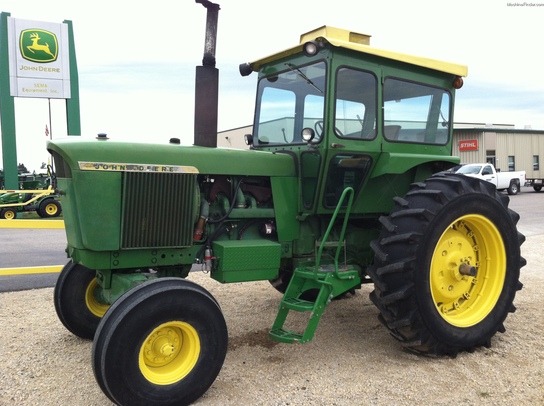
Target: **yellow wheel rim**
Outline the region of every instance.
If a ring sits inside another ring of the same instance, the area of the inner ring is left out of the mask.
[[[109,307],[109,304],[105,304],[98,301],[96,297],[96,291],[99,287],[95,277],[89,284],[86,290],[85,295],[85,299],[86,305],[90,312],[96,316],[102,318],[106,312]]]
[[[7,220],[11,220],[15,218],[16,216],[15,212],[10,210],[7,210],[4,215],[5,219]]]
[[[58,210],[58,209],[56,205],[52,203],[48,203],[45,207],[45,211],[48,215],[52,216],[56,214]]]
[[[469,327],[475,325],[481,321],[493,310],[501,294],[506,274],[506,258],[503,240],[498,230],[490,220],[480,215],[466,215],[453,222],[441,236],[433,253],[430,270],[430,285],[432,297],[437,310],[448,323],[458,327]],[[473,266],[476,270],[476,276],[471,276],[466,270]]]
[[[179,321],[174,321],[162,324],[153,330],[150,335],[146,338],[140,350],[139,357],[139,363],[140,371],[148,381],[158,385],[167,385],[175,383],[179,381],[188,375],[194,367],[199,357],[201,349],[200,344],[200,340],[197,332],[190,324]]]

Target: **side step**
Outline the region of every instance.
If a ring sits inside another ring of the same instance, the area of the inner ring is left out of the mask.
[[[329,272],[321,270],[316,273],[313,268],[298,268],[294,273],[279,306],[278,314],[269,334],[270,338],[280,342],[289,343],[304,343],[312,340],[319,322],[327,304],[335,297],[351,289],[360,287],[361,283],[359,273],[356,269],[350,268],[341,269],[337,272]],[[284,327],[289,311],[302,312],[311,312],[304,332],[300,333],[289,330]],[[316,289],[319,293],[314,301],[300,298],[301,294],[310,289]]]
[[[328,303],[335,297],[351,289],[360,287],[361,281],[359,271],[355,266],[339,265],[339,257],[343,247],[345,251],[344,238],[353,201],[354,189],[348,186],[343,192],[317,251],[315,267],[296,268],[289,284],[280,303],[278,314],[269,335],[274,340],[287,343],[297,342],[302,343],[309,341],[313,338],[319,321]],[[299,333],[283,328],[290,310],[298,312],[311,312],[307,325],[303,333]],[[344,218],[338,242],[328,243],[329,236],[346,197],[349,198],[345,209]],[[322,253],[324,248],[329,246],[336,246],[336,253],[334,259],[334,264],[321,264]],[[303,293],[314,289],[319,290],[315,301],[306,300],[301,297]]]

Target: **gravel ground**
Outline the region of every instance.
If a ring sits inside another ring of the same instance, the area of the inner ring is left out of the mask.
[[[509,316],[506,322],[507,331],[494,337],[491,349],[481,348],[472,353],[462,353],[455,359],[421,357],[404,351],[377,320],[377,311],[367,297],[373,287],[365,286],[352,297],[334,302],[327,307],[313,342],[301,345],[279,344],[268,339],[267,333],[272,324],[281,295],[264,282],[222,285],[199,273],[192,274],[190,278],[209,289],[222,306],[229,329],[229,349],[223,369],[214,384],[196,405],[427,405],[544,405],[544,319],[542,310],[544,285],[544,274],[540,265],[540,250],[544,245],[544,234],[528,238],[522,249],[528,263],[522,270],[523,289],[516,297],[517,312]],[[96,383],[91,368],[91,342],[75,337],[64,328],[55,314],[52,287],[30,291],[0,293],[1,344],[0,405],[111,405]]]

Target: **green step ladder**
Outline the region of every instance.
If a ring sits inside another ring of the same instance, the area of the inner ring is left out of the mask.
[[[344,239],[353,200],[354,193],[353,188],[349,187],[344,190],[318,249],[315,266],[296,268],[279,306],[278,314],[269,334],[270,338],[280,342],[289,343],[302,343],[312,340],[318,324],[327,304],[335,297],[351,289],[360,287],[361,281],[359,270],[352,266],[338,264],[339,257],[343,247],[345,246]],[[336,252],[333,264],[321,264],[321,259],[324,248],[332,245],[327,240],[347,195],[349,197],[339,240],[336,244]],[[311,312],[305,329],[303,333],[294,332],[284,328],[289,311],[304,312]],[[319,291],[314,301],[301,298],[303,292],[314,289]]]

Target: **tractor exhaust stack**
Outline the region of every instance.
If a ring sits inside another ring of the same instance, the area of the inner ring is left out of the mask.
[[[216,62],[215,55],[217,32],[218,13],[220,9],[220,6],[207,0],[195,0],[195,2],[203,5],[207,10],[207,16],[204,55],[201,66],[196,66],[195,89],[194,143],[195,146],[211,147],[213,148],[217,147],[218,105],[218,95],[219,73],[215,66]]]

